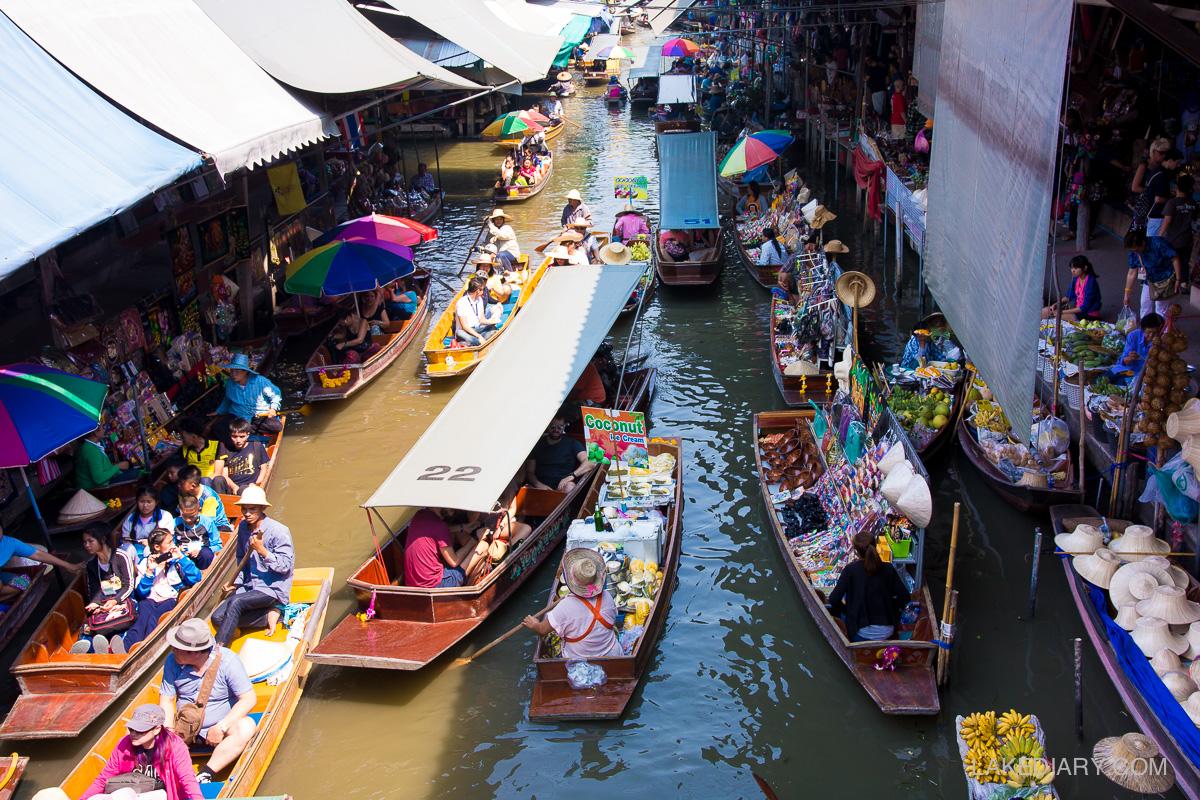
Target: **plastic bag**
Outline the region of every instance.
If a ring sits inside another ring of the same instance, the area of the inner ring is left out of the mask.
[[[1127,335],[1137,327],[1138,321],[1136,314],[1130,306],[1124,305],[1118,315],[1116,321],[1116,327],[1120,330],[1122,334]]]
[[[1140,498],[1140,502],[1161,504],[1172,519],[1181,522],[1191,522],[1195,520],[1200,509],[1200,487],[1191,465],[1184,461],[1181,454],[1178,454],[1160,468],[1148,463],[1147,468],[1150,477]]]
[[[595,688],[605,684],[607,679],[605,671],[601,665],[583,660],[572,660],[567,662],[567,673],[568,683],[575,689],[582,689]]]

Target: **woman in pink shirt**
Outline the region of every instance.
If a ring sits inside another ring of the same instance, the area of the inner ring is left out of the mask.
[[[575,548],[565,554],[563,560],[563,578],[571,593],[557,603],[547,614],[543,621],[528,615],[523,622],[524,626],[542,636],[554,632],[561,638],[563,659],[589,659],[622,656],[623,651],[615,632],[617,609],[611,594],[604,589],[607,571],[603,558],[595,551],[585,548]]]
[[[631,205],[627,204],[622,211],[618,212],[613,229],[613,241],[625,243],[640,237],[648,237],[650,233],[646,218]]]
[[[198,800],[203,797],[192,764],[187,745],[175,732],[164,727],[165,713],[158,704],[145,704],[136,708],[127,725],[127,735],[117,743],[104,767],[88,789],[80,796],[80,800],[105,795],[107,783],[115,777],[134,773],[140,775],[148,783],[157,782],[157,788],[165,791],[167,800]],[[153,791],[148,787],[142,791]]]

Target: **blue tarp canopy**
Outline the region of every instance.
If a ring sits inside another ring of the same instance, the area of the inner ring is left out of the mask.
[[[659,134],[657,138],[660,168],[660,229],[715,229],[720,227],[718,207],[715,144],[715,133],[707,132]]]
[[[0,127],[0,243],[0,279],[74,235],[134,205],[149,194],[202,164],[199,154],[173,142],[135,121],[82,83],[30,39],[4,13],[0,16],[0,96],[0,105],[6,109],[5,124]]]
[[[553,63],[553,67],[560,69],[566,66],[574,50],[590,32],[591,28],[592,17],[575,14],[563,27],[559,34],[564,40],[557,57]]]

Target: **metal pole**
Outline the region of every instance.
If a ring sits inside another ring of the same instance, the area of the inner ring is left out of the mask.
[[[1038,577],[1043,538],[1043,533],[1040,527],[1035,528],[1034,545],[1028,603],[1028,617],[1031,621],[1034,618],[1036,610],[1036,599],[1038,584]]]
[[[437,140],[437,135],[436,128],[433,129],[433,144],[435,152],[435,162],[437,173],[437,180],[439,192],[442,190],[443,186],[442,176],[440,170],[440,155]]]
[[[1081,741],[1084,737],[1083,718],[1083,685],[1082,662],[1082,643],[1080,638],[1074,638],[1073,643],[1074,671],[1075,730],[1077,736]]]

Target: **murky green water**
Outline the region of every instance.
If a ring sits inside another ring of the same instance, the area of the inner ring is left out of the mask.
[[[961,633],[941,717],[926,720],[883,717],[830,651],[797,596],[769,533],[753,473],[751,415],[782,406],[770,372],[766,336],[768,297],[731,258],[718,288],[706,292],[658,290],[642,321],[642,346],[659,370],[659,389],[652,408],[655,431],[684,439],[686,508],[683,553],[667,625],[640,692],[621,722],[582,725],[530,723],[526,714],[532,685],[533,637],[517,636],[468,668],[448,668],[454,654],[420,674],[317,667],[259,794],[289,792],[297,798],[578,797],[761,797],[750,773],[757,772],[783,797],[953,797],[966,791],[952,731],[954,714],[1010,706],[1041,715],[1051,756],[1087,755],[1096,739],[1133,728],[1085,640],[1086,741],[1073,736],[1071,639],[1084,635],[1056,561],[1044,558],[1037,619],[1024,622],[1033,527],[1048,521],[1018,514],[999,502],[955,450],[930,465],[937,513],[930,530],[927,573],[940,608],[952,503],[964,503],[958,561]],[[373,549],[360,505],[433,419],[453,389],[420,379],[420,348],[414,347],[369,389],[349,402],[320,406],[288,431],[271,500],[294,533],[300,564],[336,566],[338,586],[327,627],[332,627],[353,605],[341,582]],[[557,158],[553,184],[534,201],[509,207],[525,250],[554,234],[566,190],[579,188],[604,226],[621,206],[612,196],[613,175],[649,176],[652,209],[658,200],[652,124],[640,113],[610,112],[591,89],[566,102],[567,112],[578,124],[553,143]],[[442,145],[441,170],[448,195],[438,240],[423,256],[439,275],[453,278],[491,205],[486,199],[498,163],[496,150],[484,143]],[[897,350],[896,328],[914,321],[910,267],[902,298],[894,299],[890,283],[864,319],[864,346],[882,358]],[[843,262],[883,279],[881,242],[844,206],[831,234],[853,248]],[[542,605],[551,573],[546,567],[468,641],[467,650],[490,640]],[[21,792],[59,781],[85,748],[82,741],[21,748],[37,759]],[[1062,776],[1057,785],[1065,798],[1127,797],[1102,778]],[[435,301],[444,306],[450,291],[438,286]],[[628,321],[615,328],[623,343]]]

